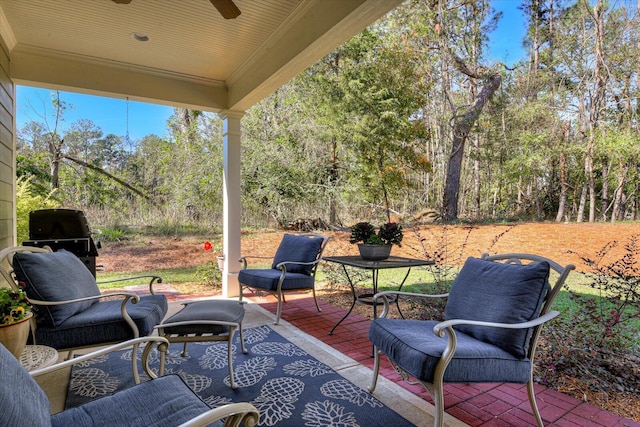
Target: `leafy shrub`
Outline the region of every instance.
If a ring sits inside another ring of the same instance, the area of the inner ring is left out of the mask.
[[[222,272],[218,264],[217,257],[222,255],[222,247],[220,243],[213,244],[209,241],[204,241],[204,250],[213,252],[214,259],[208,260],[205,265],[196,267],[196,279],[204,284],[212,286],[216,288],[220,287],[222,282]]]
[[[577,344],[595,346],[607,351],[621,351],[625,352],[631,350],[636,343],[638,331],[630,325],[636,319],[640,319],[640,234],[630,236],[628,242],[624,244],[624,252],[621,257],[611,253],[619,245],[618,241],[610,242],[593,257],[578,255],[585,264],[591,268],[593,274],[589,275],[588,286],[597,291],[598,297],[584,298],[574,294],[572,298],[582,308],[571,315],[575,318],[582,320],[584,332],[584,341]]]
[[[108,227],[102,228],[99,236],[101,240],[110,241],[120,241],[126,239],[127,231],[121,227],[116,226],[114,227]]]
[[[567,309],[560,320],[549,324],[548,359],[554,363],[548,369],[588,379],[592,389],[604,391],[615,389],[621,391],[636,392],[640,391],[640,370],[637,361],[639,331],[636,326],[640,318],[640,235],[633,235],[622,248],[624,252],[614,251],[620,245],[618,241],[610,242],[593,256],[577,254],[593,273],[587,276],[588,286],[597,291],[597,297],[580,295],[571,289],[567,289],[574,304]]]
[[[465,254],[472,233],[477,227],[473,225],[468,226],[461,242],[452,240],[450,232],[453,229],[449,226],[430,227],[422,230],[418,229],[414,230],[420,247],[410,247],[417,257],[433,260],[435,264],[430,269],[434,280],[432,284],[422,284],[420,293],[437,294],[444,294],[449,292],[451,286],[461,267],[466,260]],[[431,299],[419,299],[424,306],[424,319],[442,319],[444,315],[444,310],[446,303],[446,298],[435,298]],[[494,246],[503,236],[516,226],[511,225],[497,235],[488,243],[484,252],[491,253]]]
[[[16,208],[17,230],[17,242],[20,243],[29,239],[29,213],[34,210],[54,208],[59,207],[59,203],[52,198],[52,193],[43,196],[35,191],[32,181],[32,177],[27,178],[19,177],[16,183]]]
[[[205,265],[201,265],[197,267],[195,275],[197,280],[203,284],[211,286],[215,289],[220,288],[222,281],[222,271],[218,267],[217,260],[208,260]]]

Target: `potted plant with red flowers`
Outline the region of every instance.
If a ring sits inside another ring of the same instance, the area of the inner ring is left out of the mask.
[[[388,258],[394,244],[400,247],[403,237],[402,226],[394,222],[389,222],[378,227],[378,231],[371,223],[365,222],[360,222],[351,227],[351,232],[350,243],[357,244],[362,258],[368,260],[380,260]]]
[[[204,246],[204,250],[206,251],[210,251],[210,250],[219,255],[216,255],[216,259],[219,270],[222,272],[224,268],[224,263],[225,257],[223,253],[222,255],[222,248],[219,242],[214,245],[209,241],[205,241]]]
[[[216,257],[215,261],[212,259],[208,260],[205,265],[197,266],[196,273],[197,278],[205,284],[214,286],[215,287],[221,283],[222,279],[222,274],[224,266],[224,254],[222,254],[222,248],[219,243],[213,244],[209,241],[205,241],[203,247],[204,251],[212,251]]]

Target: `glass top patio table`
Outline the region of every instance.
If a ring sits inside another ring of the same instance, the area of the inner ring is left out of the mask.
[[[373,306],[373,316],[377,317],[377,309],[372,297],[378,292],[378,279],[380,270],[397,268],[407,268],[407,271],[398,289],[401,290],[413,267],[435,265],[434,261],[401,257],[391,256],[385,259],[375,261],[362,259],[360,256],[355,255],[353,256],[340,256],[322,257],[324,261],[336,263],[341,265],[346,276],[352,291],[353,300],[350,308],[343,318],[338,321],[332,328],[328,335],[332,335],[334,331],[348,316],[355,306],[356,302]],[[357,295],[354,284],[348,271],[347,266],[368,270],[372,271],[372,281],[373,289],[372,293],[368,293]],[[389,302],[395,302],[399,313],[402,317],[397,297]]]

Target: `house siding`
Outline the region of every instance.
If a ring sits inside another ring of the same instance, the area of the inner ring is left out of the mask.
[[[9,76],[10,60],[7,46],[0,38],[0,249],[13,245],[15,240],[15,164],[14,131],[15,127],[14,112],[15,86]]]

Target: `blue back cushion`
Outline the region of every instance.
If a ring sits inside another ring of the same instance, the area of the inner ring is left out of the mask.
[[[51,426],[50,409],[50,404],[45,394],[36,382],[22,366],[18,360],[0,343],[0,379],[2,410],[0,410],[0,426]]]
[[[545,297],[549,289],[548,279],[550,266],[545,262],[524,265],[506,264],[472,258],[468,258],[451,287],[445,311],[445,320],[454,319],[462,319],[502,323],[520,323],[538,318]],[[462,325],[453,327],[484,342],[492,343],[518,357],[525,357],[532,331],[531,329],[510,329]]]
[[[285,234],[277,250],[273,261],[272,268],[276,268],[277,264],[287,261],[298,262],[312,262],[316,260],[324,239],[318,236],[301,236]],[[312,273],[313,265],[302,265],[290,264],[286,266],[288,272],[301,273],[309,275]]]
[[[47,301],[61,301],[100,295],[94,276],[77,256],[65,250],[61,250],[53,253],[15,253],[13,261],[13,267],[17,280],[24,283],[27,296],[31,299]],[[93,305],[97,300],[54,306],[37,306],[37,319],[48,326],[56,327],[75,314],[85,310]]]

